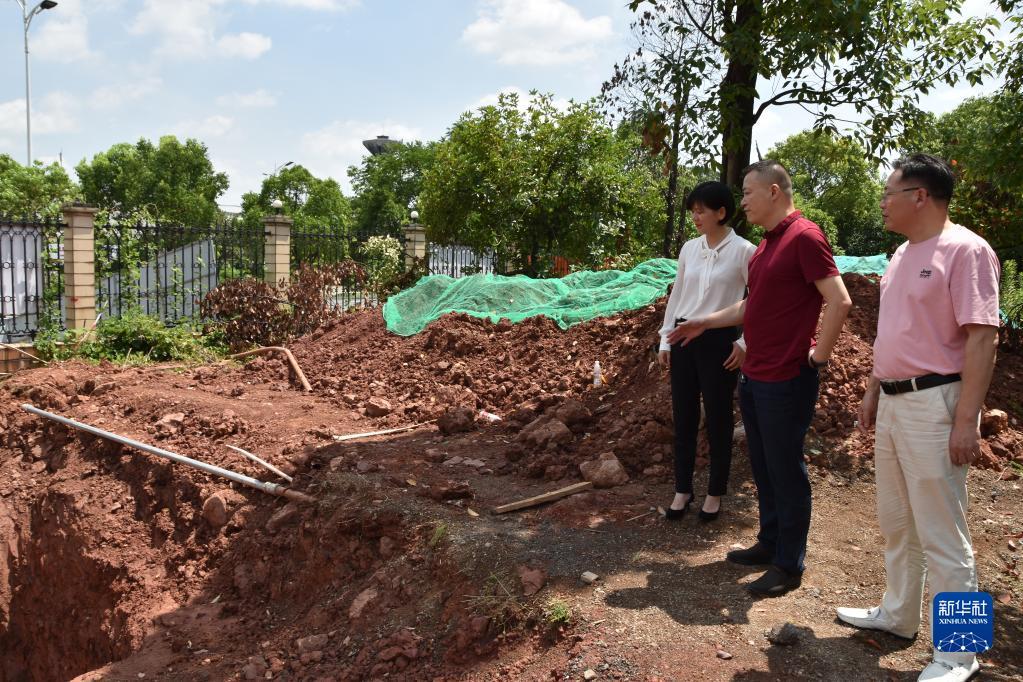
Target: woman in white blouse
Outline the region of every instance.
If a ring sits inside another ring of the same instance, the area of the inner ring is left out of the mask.
[[[682,519],[694,497],[693,480],[702,395],[710,450],[710,470],[708,492],[699,515],[701,521],[713,521],[719,516],[722,496],[726,494],[731,460],[733,429],[733,403],[738,371],[745,356],[745,347],[736,327],[708,330],[683,348],[680,341],[671,345],[667,338],[676,325],[686,319],[702,317],[735,303],[744,297],[748,275],[748,263],[756,247],[735,233],[728,225],[735,211],[734,197],[727,186],[719,182],[703,182],[686,197],[686,206],[700,235],[684,244],[679,255],[677,276],[667,303],[660,338],[659,363],[670,368],[672,402],[675,433],[675,497],[666,511],[667,519]]]

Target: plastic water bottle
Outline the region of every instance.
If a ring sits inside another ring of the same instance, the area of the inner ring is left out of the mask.
[[[601,366],[599,361],[595,361],[593,368],[593,386],[601,386],[603,381],[602,377]]]

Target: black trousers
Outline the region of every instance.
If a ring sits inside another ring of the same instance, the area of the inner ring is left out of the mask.
[[[671,347],[670,367],[672,403],[675,432],[675,476],[676,492],[693,494],[693,481],[700,416],[700,399],[702,394],[706,419],[706,427],[710,449],[710,470],[708,495],[719,496],[726,494],[732,454],[734,394],[739,371],[725,369],[723,364],[732,351],[733,342],[739,337],[737,327],[707,330],[683,348],[679,343]]]

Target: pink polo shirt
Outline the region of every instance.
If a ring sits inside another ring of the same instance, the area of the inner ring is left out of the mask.
[[[913,244],[905,241],[895,252],[881,280],[878,331],[874,346],[874,375],[883,380],[903,380],[927,374],[952,374],[961,372],[964,366],[967,335],[963,324],[999,325],[999,288],[1000,266],[994,251],[982,237],[959,225],[952,225],[933,238]]]

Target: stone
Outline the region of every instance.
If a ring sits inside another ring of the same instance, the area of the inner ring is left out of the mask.
[[[169,413],[160,418],[156,423],[156,428],[157,432],[163,435],[172,435],[180,432],[183,428],[185,416],[184,413]]]
[[[574,437],[571,431],[564,423],[557,419],[551,419],[539,427],[534,430],[526,437],[526,441],[537,448],[544,448],[551,444],[565,444],[571,442]]]
[[[446,458],[446,454],[442,451],[436,448],[428,448],[424,453],[424,459],[429,462],[438,463],[443,462]]]
[[[773,627],[768,635],[768,640],[773,644],[781,646],[788,646],[796,644],[800,638],[800,633],[798,628],[787,621],[786,623],[777,625]]]
[[[629,480],[629,476],[622,465],[613,452],[607,452],[600,455],[598,459],[582,462],[579,467],[584,480],[592,482],[596,488],[609,488],[625,484]]]
[[[214,528],[220,528],[227,524],[229,517],[228,505],[223,495],[218,492],[210,496],[203,504],[202,513],[203,518]]]
[[[368,587],[357,595],[353,601],[349,609],[349,617],[353,620],[358,619],[367,605],[373,601],[378,597],[378,593],[375,587]]]
[[[370,417],[383,417],[390,413],[393,409],[389,401],[383,398],[373,397],[366,402],[366,415]]]
[[[301,652],[309,652],[322,649],[327,643],[330,637],[326,634],[317,634],[297,639],[295,642],[296,648]]]
[[[1006,412],[998,409],[992,409],[984,412],[981,421],[981,429],[982,435],[986,438],[999,434],[1008,427],[1008,416]]]
[[[542,568],[535,568],[523,565],[518,567],[517,571],[521,581],[524,596],[531,596],[537,593],[545,585],[547,578],[547,572]]]
[[[598,575],[589,571],[581,573],[580,579],[587,584],[592,584],[599,579]]]
[[[597,679],[598,675],[594,670],[590,669],[586,669],[583,673],[583,679],[588,681]]]
[[[382,557],[389,558],[393,555],[396,544],[394,540],[387,536],[381,536],[379,543],[379,550]]]
[[[555,412],[555,417],[565,424],[569,427],[586,424],[592,421],[593,416],[590,410],[583,404],[579,401],[571,398],[565,401]]]
[[[474,411],[464,406],[457,406],[452,408],[448,408],[437,420],[438,429],[444,434],[449,434],[467,432],[475,428],[476,424]]]
[[[267,665],[264,659],[260,656],[254,656],[248,658],[248,663],[242,668],[241,672],[244,679],[249,680],[262,679],[267,669]]]
[[[273,514],[267,522],[266,527],[267,532],[271,534],[275,534],[283,527],[297,521],[301,511],[296,503],[289,503]]]
[[[377,658],[382,661],[390,661],[399,656],[402,655],[402,649],[396,646],[392,646],[384,649],[378,653]]]

